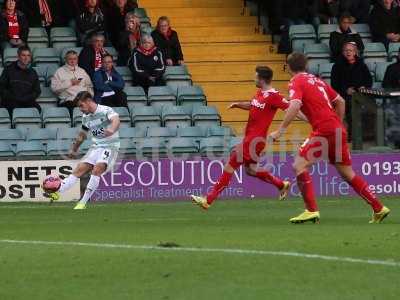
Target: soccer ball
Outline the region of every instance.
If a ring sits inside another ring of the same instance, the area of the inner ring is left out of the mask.
[[[51,174],[51,175],[46,176],[42,183],[43,189],[47,192],[54,192],[58,191],[61,185],[61,180],[59,176],[55,174]]]

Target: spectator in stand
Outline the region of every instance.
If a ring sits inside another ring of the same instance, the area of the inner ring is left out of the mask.
[[[127,106],[127,96],[123,90],[125,85],[124,81],[122,77],[115,69],[113,63],[113,57],[107,53],[103,58],[103,67],[99,70],[95,72],[94,77],[94,88],[95,92],[94,97],[95,101],[100,104],[112,107],[118,107]]]
[[[154,42],[152,37],[148,35],[144,35],[141,40],[140,46],[135,49],[131,58],[129,62],[129,67],[133,74],[133,86],[141,86],[147,91],[150,86],[159,86],[164,84],[162,77],[165,71],[165,65],[164,58],[162,52],[155,47]]]
[[[25,15],[20,11],[16,9],[17,0],[6,0],[4,3],[4,7],[1,13],[0,18],[0,34],[1,48],[4,49],[10,47],[19,47],[27,44],[28,35],[29,31],[29,27],[27,19]]]
[[[71,50],[66,53],[65,58],[65,65],[59,68],[56,72],[52,78],[51,83],[51,88],[54,93],[58,96],[59,100],[58,106],[65,107],[69,109],[71,116],[72,116],[75,105],[74,100],[79,92],[86,91],[93,95],[93,86],[91,80],[86,71],[78,66],[78,56],[77,52]]]
[[[53,13],[49,4],[49,0],[25,0],[21,2],[21,10],[24,12],[28,19],[29,27],[44,27],[48,29],[53,25],[54,18]]]
[[[85,10],[81,13],[77,19],[77,30],[81,44],[83,45],[87,45],[91,38],[93,34],[98,33],[105,35],[105,24],[104,15],[99,5],[99,0],[85,0]]]
[[[26,46],[21,46],[18,50],[18,57],[16,61],[5,67],[0,77],[0,86],[1,106],[6,108],[11,116],[14,108],[36,108],[40,111],[42,110],[36,100],[41,94],[40,84],[38,76],[35,70],[31,67],[32,55],[31,50]]]
[[[183,55],[177,32],[171,29],[170,22],[167,16],[163,16],[158,19],[157,27],[151,34],[158,49],[162,51],[167,65],[171,66],[174,65],[183,65],[184,63]]]
[[[107,22],[107,30],[108,36],[113,46],[117,48],[118,44],[119,35],[125,28],[125,20],[126,14],[130,12],[134,12],[135,8],[137,8],[136,2],[127,0],[114,0],[114,4],[108,9]]]
[[[346,119],[348,126],[348,130],[350,134],[352,125],[351,120],[351,104],[352,96],[359,88],[364,87],[368,88],[372,87],[373,82],[372,77],[367,66],[360,57],[356,42],[347,42],[343,47],[342,55],[332,67],[331,76],[331,82],[332,86],[346,101]]]
[[[390,42],[400,42],[400,7],[393,7],[393,0],[382,0],[381,5],[377,4],[371,12],[370,21],[370,26],[372,35],[374,42],[379,42],[384,43],[387,49]]]
[[[358,23],[368,23],[369,19],[370,4],[370,0],[340,0],[340,13],[349,12],[354,18],[355,16],[355,22]]]
[[[131,57],[134,49],[139,45],[140,41],[141,34],[140,27],[140,19],[132,12],[126,13],[125,21],[126,25],[125,30],[121,32],[118,43],[117,47],[118,53],[118,59],[117,64],[120,66],[126,66],[130,57]]]
[[[388,66],[386,70],[382,84],[383,89],[384,88],[395,89],[399,89],[400,91],[400,50],[397,58],[397,62],[394,63]]]
[[[312,4],[314,5],[312,7],[313,23],[317,30],[318,29],[318,25],[321,24],[336,24],[339,13],[339,0],[314,0]]]
[[[350,14],[346,13],[341,16],[339,21],[339,25],[336,31],[332,32],[331,31],[329,43],[331,52],[331,58],[335,61],[342,55],[343,45],[348,42],[355,42],[360,53],[362,53],[364,49],[364,45],[360,35],[354,30],[351,27],[355,20]]]
[[[102,67],[102,60],[103,56],[107,53],[104,47],[105,37],[101,33],[97,33],[92,36],[91,44],[84,47],[80,53],[79,58],[79,66],[84,69],[91,79],[93,79],[94,72],[98,70]]]

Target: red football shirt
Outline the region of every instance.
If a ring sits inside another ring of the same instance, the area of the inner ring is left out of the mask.
[[[20,28],[19,25],[17,15],[16,13],[12,15],[7,14],[8,30],[8,37],[11,39],[19,39]]]
[[[244,141],[248,142],[255,138],[261,137],[265,139],[269,128],[278,109],[286,110],[289,106],[289,102],[277,91],[275,89],[271,89],[266,91],[259,89],[254,97],[251,102],[251,108],[250,108],[248,121],[245,132],[245,136]]]
[[[329,134],[334,133],[336,128],[343,127],[342,123],[335,111],[332,104],[338,99],[338,93],[328,84],[322,80],[311,74],[305,73],[300,73],[292,78],[289,84],[289,93],[290,101],[299,101],[302,105],[301,110],[308,119],[314,131],[315,131],[325,134]]]

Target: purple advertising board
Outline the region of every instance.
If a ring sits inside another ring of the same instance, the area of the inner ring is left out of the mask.
[[[207,193],[222,173],[224,159],[198,159],[179,160],[161,159],[155,161],[121,160],[115,169],[102,177],[99,187],[94,196],[94,201],[125,201],[148,200],[178,200],[187,199],[192,194],[198,195]],[[367,179],[371,189],[379,195],[400,195],[400,154],[356,154],[352,156],[354,170]],[[277,196],[277,190],[272,186],[246,174],[245,170],[242,166],[233,176],[230,186],[221,194],[221,198],[265,198]],[[313,166],[310,170],[317,196],[345,196],[354,194],[349,184],[343,181],[333,167],[326,162],[322,161]],[[292,182],[290,196],[299,196],[299,191],[295,180],[295,176],[291,167],[293,160],[292,156],[282,157],[275,155],[267,159],[262,160],[259,165],[274,175]]]

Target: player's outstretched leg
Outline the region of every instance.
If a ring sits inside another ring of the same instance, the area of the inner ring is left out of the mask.
[[[370,190],[367,182],[360,176],[356,175],[354,171],[351,166],[339,164],[336,164],[335,166],[337,170],[344,180],[346,180],[359,195],[371,206],[373,210],[373,214],[372,218],[369,223],[380,223],[390,214],[390,209],[384,206],[375,194]]]
[[[305,205],[305,211],[301,214],[296,217],[291,218],[289,222],[296,223],[303,223],[309,221],[315,222],[319,222],[320,216],[316,199],[313,186],[312,179],[308,171],[308,168],[312,163],[303,158],[304,157],[297,156],[293,165],[293,167],[296,173],[298,186],[303,198]]]
[[[73,208],[76,210],[81,210],[86,208],[86,205],[95,191],[98,187],[100,180],[100,176],[106,171],[107,167],[107,165],[103,163],[99,163],[94,166],[88,183],[85,192],[83,196],[76,206]]]

